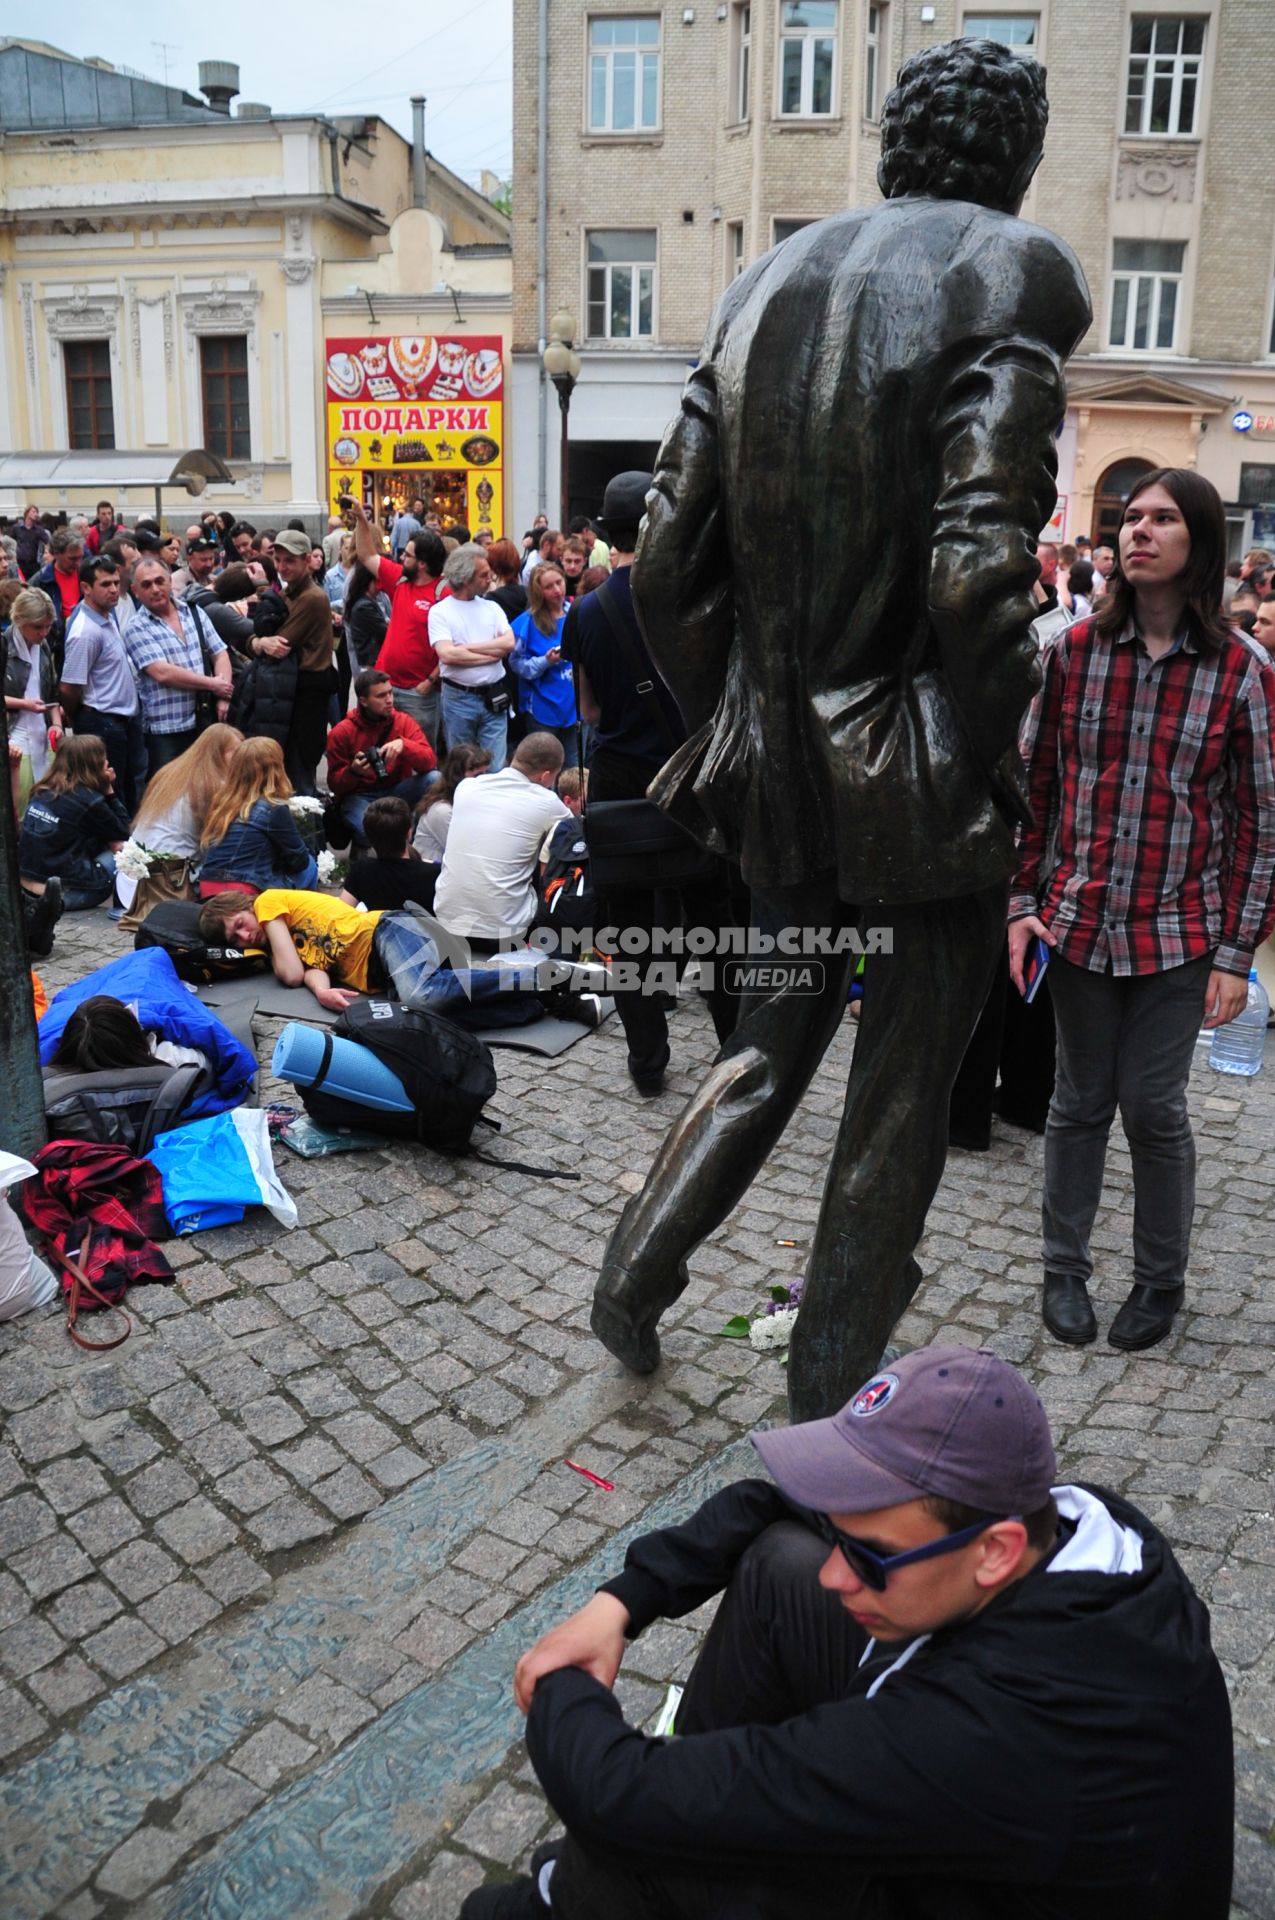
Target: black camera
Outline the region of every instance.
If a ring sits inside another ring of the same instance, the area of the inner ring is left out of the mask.
[[[381,747],[369,745],[366,750],[366,757],[370,768],[375,778],[379,780],[385,778],[390,770],[385,752]]]

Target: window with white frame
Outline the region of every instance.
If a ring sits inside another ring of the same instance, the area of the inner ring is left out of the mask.
[[[732,119],[738,122],[749,120],[751,112],[752,45],[751,36],[751,0],[737,0],[732,12],[733,53],[732,66]]]
[[[838,0],[784,0],[781,9],[779,75],[779,110],[782,117],[826,116],[833,114],[835,65],[838,23]]]
[[[731,281],[743,272],[745,264],[744,239],[744,226],[742,221],[727,222],[726,235],[727,261],[727,278]]]
[[[1197,128],[1199,89],[1205,37],[1205,20],[1185,15],[1134,16],[1131,25],[1131,41],[1124,132],[1136,135],[1194,136]]]
[[[587,303],[587,334],[592,339],[645,339],[653,336],[657,238],[656,230],[594,230],[586,233]]]
[[[888,62],[888,25],[889,9],[887,4],[869,4],[866,9],[865,22],[863,117],[872,122],[879,117],[883,96],[883,78]]]
[[[610,15],[589,20],[588,99],[587,130],[599,133],[649,132],[659,126],[660,42],[661,27],[659,15],[630,17]]]
[[[810,218],[775,218],[772,222],[772,245],[777,246],[790,239],[798,232],[813,223]]]
[[[1116,240],[1113,244],[1113,270],[1109,346],[1138,351],[1174,351],[1178,305],[1186,243],[1143,240]]]
[[[965,14],[963,28],[964,37],[990,40],[1004,45],[1025,57],[1035,57],[1039,49],[1040,33],[1040,19],[1037,13],[1004,14],[1000,13],[978,12]]]

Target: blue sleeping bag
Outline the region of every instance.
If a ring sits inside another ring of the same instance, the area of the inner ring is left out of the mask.
[[[135,1007],[141,1027],[175,1043],[203,1051],[214,1074],[214,1084],[188,1108],[187,1118],[193,1119],[221,1112],[242,1103],[251,1092],[256,1072],[255,1058],[205,1004],[180,980],[167,953],[154,947],[125,955],[56,993],[38,1027],[41,1066],[49,1064],[71,1013],[83,1000],[102,993]]]

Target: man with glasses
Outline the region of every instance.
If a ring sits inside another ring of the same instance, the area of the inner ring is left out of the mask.
[[[635,1540],[622,1573],[520,1659],[514,1679],[532,1763],[568,1834],[533,1856],[533,1877],[471,1893],[462,1920],[520,1920],[546,1914],[620,1920],[1071,1920],[1226,1920],[1231,1882],[1233,1798],[1230,1714],[1205,1610],[1155,1527],[1119,1497],[1058,1480],[1047,1416],[1027,1380],[994,1353],[938,1347],[908,1354],[875,1375],[834,1417],[752,1435],[775,1484],[745,1479],[716,1494],[686,1522]],[[724,1594],[677,1711],[672,1741],[627,1727],[612,1690],[626,1642],[661,1617],[679,1619]]]

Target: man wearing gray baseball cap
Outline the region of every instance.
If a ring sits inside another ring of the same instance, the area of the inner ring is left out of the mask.
[[[1089,1487],[1059,1484],[1047,1416],[1029,1382],[994,1353],[938,1347],[907,1354],[876,1375],[834,1417],[751,1436],[774,1481],[741,1480],[713,1496],[686,1522],[637,1539],[619,1576],[521,1658],[514,1678],[532,1763],[568,1834],[537,1853],[532,1878],[476,1890],[461,1909],[464,1920],[788,1920],[1227,1920],[1231,1884],[1233,1775],[1229,1706],[1205,1610],[1155,1526],[1121,1498]],[[658,1618],[681,1618],[723,1594],[678,1708],[674,1739],[651,1738],[627,1726],[612,1690],[625,1645]]]

